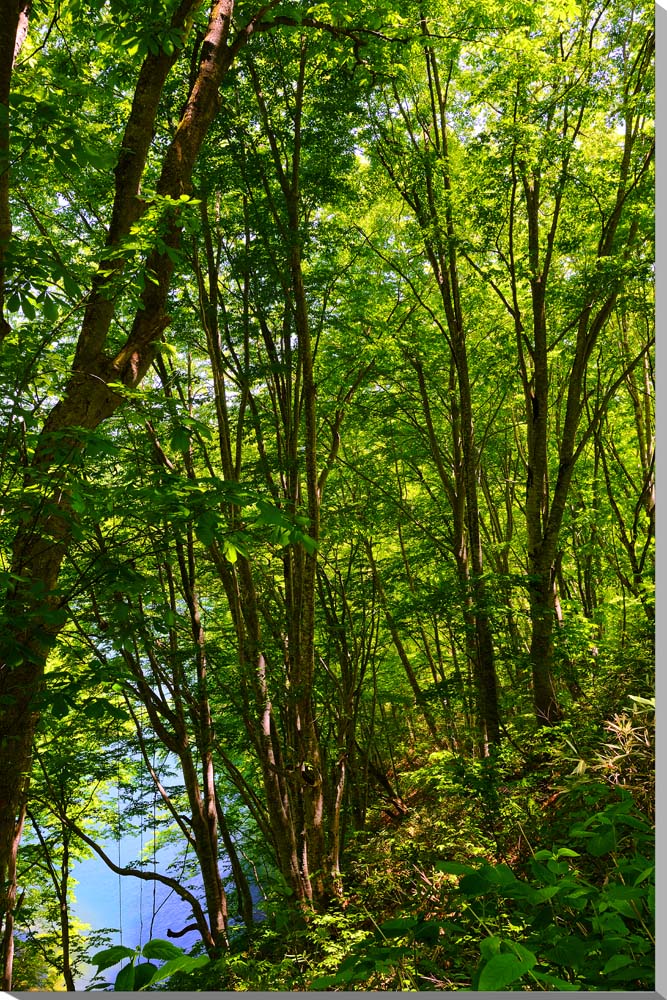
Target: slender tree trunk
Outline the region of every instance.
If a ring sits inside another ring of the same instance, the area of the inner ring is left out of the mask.
[[[535,578],[529,587],[531,626],[530,658],[532,663],[533,693],[537,722],[542,725],[551,725],[561,717],[560,709],[554,685],[552,670],[553,658],[553,635],[555,614],[551,581],[548,572],[532,574]]]
[[[27,781],[21,794],[22,801],[11,841],[7,866],[5,869],[0,869],[0,875],[3,879],[3,895],[4,917],[2,944],[2,990],[11,990],[14,952],[14,909],[16,904],[17,886],[17,859],[19,846],[26,814]]]
[[[223,949],[228,946],[227,935],[228,916],[227,901],[220,874],[218,857],[217,822],[217,812],[211,817],[209,813],[209,804],[207,795],[202,792],[187,744],[179,755],[183,772],[185,786],[191,811],[191,819],[195,840],[195,849],[204,887],[210,930],[216,948]],[[209,784],[212,768],[212,762],[210,757],[202,762],[205,783]],[[182,733],[182,737],[187,743],[187,736]]]
[[[238,896],[239,913],[247,930],[251,930],[254,924],[254,909],[252,895],[248,881],[240,861],[236,847],[230,833],[222,804],[216,796],[216,804],[220,834],[231,865]]]
[[[442,85],[439,62],[429,34],[428,20],[423,10],[419,12],[430,103],[430,123],[426,130],[417,115],[409,116],[396,92],[394,96],[405,121],[414,153],[423,173],[423,185],[405,185],[405,178],[397,176],[391,153],[382,157],[385,168],[414,214],[421,229],[427,258],[437,284],[446,320],[441,327],[454,363],[457,390],[455,407],[460,426],[461,469],[463,490],[458,489],[458,497],[465,502],[465,527],[470,568],[466,598],[470,620],[468,646],[475,683],[480,749],[486,755],[490,744],[499,742],[500,730],[494,646],[488,614],[483,569],[483,558],[479,517],[478,486],[479,457],[475,441],[474,418],[469,371],[467,338],[461,301],[454,218],[451,202],[452,184],[449,158],[448,87]],[[442,183],[445,193],[444,209],[440,205],[435,185]]]
[[[0,345],[11,329],[4,312],[6,257],[12,233],[12,223],[10,209],[10,129],[9,110],[12,74],[16,58],[26,38],[31,7],[31,0],[0,0],[0,105],[4,112],[0,124]]]
[[[304,873],[312,880],[315,898],[321,902],[328,890],[326,864],[324,771],[314,714],[315,633],[315,609],[317,554],[316,547],[319,539],[320,495],[318,480],[316,392],[313,368],[313,356],[305,290],[302,276],[298,177],[300,141],[300,103],[299,118],[295,124],[295,144],[292,195],[288,202],[291,245],[290,262],[295,323],[303,383],[302,405],[304,416],[304,427],[306,498],[309,521],[308,532],[314,548],[306,550],[301,546],[297,549],[298,572],[297,600],[291,610],[291,632],[298,640],[295,666],[297,681],[296,698],[297,720],[297,766],[301,781],[304,813],[304,829],[302,847],[302,864]],[[303,46],[300,82],[302,101],[306,52]]]
[[[69,866],[69,832],[63,825],[62,829],[63,841],[63,852],[61,864],[61,872],[59,898],[59,910],[61,933],[63,974],[67,992],[75,992],[75,986],[71,964],[71,940],[68,897],[70,867]]]
[[[452,507],[453,530],[452,545],[457,567],[463,605],[466,651],[475,682],[476,717],[482,753],[486,756],[490,744],[499,740],[499,719],[494,652],[490,627],[486,611],[477,487],[478,458],[474,444],[474,428],[465,336],[459,334],[453,303],[445,309],[451,320],[449,327],[451,337],[450,394],[453,465],[453,480],[446,468],[436,435],[422,363],[415,359],[411,360],[417,375],[431,453],[442,484]],[[437,275],[444,266],[431,252],[431,265]],[[447,303],[450,294],[445,292]]]
[[[441,745],[437,727],[430,711],[425,703],[421,689],[393,618],[373,554],[371,544],[367,543],[366,549],[374,581],[393,643],[413,693],[417,710],[422,715],[436,746]]]
[[[307,58],[307,42],[301,38],[299,73],[294,94],[293,148],[290,162],[284,162],[274,133],[260,80],[251,62],[250,69],[260,114],[282,192],[286,219],[276,213],[276,223],[284,228],[288,242],[287,264],[290,281],[285,295],[286,303],[282,350],[292,383],[277,383],[275,392],[280,401],[280,427],[275,427],[278,449],[282,456],[283,495],[288,510],[293,516],[306,507],[310,545],[292,545],[284,554],[286,646],[284,654],[288,683],[285,693],[285,723],[282,750],[275,726],[266,675],[267,665],[260,647],[258,626],[254,622],[248,631],[253,635],[251,661],[255,663],[255,694],[260,712],[262,761],[269,812],[275,810],[279,828],[275,835],[281,855],[281,869],[301,902],[320,906],[330,891],[327,851],[325,783],[327,779],[315,720],[314,697],[315,655],[315,605],[321,486],[318,474],[316,390],[313,367],[313,352],[302,269],[302,211],[300,191],[301,151],[301,125]],[[254,593],[248,563],[244,563],[243,594]],[[277,348],[265,323],[264,337],[267,350],[275,356]],[[292,352],[291,333],[296,334],[297,350]]]

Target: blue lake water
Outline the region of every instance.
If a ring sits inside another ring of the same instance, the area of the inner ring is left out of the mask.
[[[170,939],[167,930],[179,931],[193,922],[191,907],[169,887],[154,881],[148,881],[131,876],[118,876],[96,855],[75,865],[72,873],[78,884],[75,888],[76,903],[73,908],[74,915],[82,921],[90,925],[91,930],[114,929],[110,936],[109,945],[122,944],[132,948],[143,945],[151,938],[167,939],[187,951],[199,940],[198,932],[191,931],[181,937]],[[141,838],[124,837],[120,843],[120,862],[118,843],[112,842],[99,845],[116,864],[124,866],[139,859],[141,852]],[[177,878],[178,872],[167,868],[175,860],[180,848],[176,845],[167,845],[156,853],[156,871]],[[84,988],[91,982],[95,970],[91,966],[76,983],[78,991]],[[199,898],[203,896],[200,882],[185,879],[183,884]],[[105,981],[113,982],[120,966],[116,966],[104,973]],[[153,871],[152,861],[147,870]]]

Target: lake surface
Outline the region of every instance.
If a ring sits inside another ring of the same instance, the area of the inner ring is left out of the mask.
[[[166,885],[130,876],[118,876],[96,855],[75,865],[72,873],[78,884],[75,888],[76,903],[73,907],[73,914],[82,921],[90,925],[91,930],[113,929],[108,945],[122,944],[132,948],[143,945],[151,938],[167,939],[187,951],[200,939],[197,931],[191,931],[181,937],[169,939],[167,930],[179,931],[193,922],[191,907]],[[120,842],[120,862],[118,842],[112,842],[99,845],[117,865],[125,866],[140,859],[142,845],[139,837],[124,837]],[[174,844],[162,847],[155,855],[157,873],[177,877],[177,872],[167,869],[177,858],[182,846]],[[200,899],[204,896],[200,878],[196,880],[187,879],[182,883]],[[95,969],[90,966],[76,982],[77,990],[83,990],[93,978]],[[113,982],[121,965],[102,973],[106,980]],[[153,871],[152,861],[148,870]],[[224,879],[226,873],[223,867],[222,874]]]

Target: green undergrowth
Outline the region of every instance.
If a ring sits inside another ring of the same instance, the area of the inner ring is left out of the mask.
[[[653,702],[637,697],[592,735],[590,721],[579,728],[564,724],[524,739],[510,733],[500,752],[488,759],[470,761],[441,750],[406,761],[399,780],[409,810],[402,819],[378,810],[373,828],[357,835],[350,846],[342,896],[323,913],[295,922],[284,897],[269,901],[266,919],[252,936],[240,933],[227,956],[192,973],[172,976],[167,987],[173,990],[296,991],[605,990],[652,990],[654,959]]]

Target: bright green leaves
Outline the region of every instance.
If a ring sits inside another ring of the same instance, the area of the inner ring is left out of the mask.
[[[259,512],[253,523],[258,526],[266,525],[270,527],[269,540],[275,544],[282,546],[295,543],[300,543],[311,553],[315,551],[317,547],[316,541],[302,529],[308,524],[308,518],[298,517],[293,521],[280,509],[262,500],[258,500],[257,505]]]
[[[221,527],[221,519],[217,511],[211,510],[206,510],[197,519],[195,523],[195,533],[197,538],[203,545],[207,547],[212,545],[216,539]]]
[[[351,954],[342,962],[335,974],[315,978],[309,987],[313,990],[323,990],[332,986],[345,987],[355,983],[366,983],[373,982],[375,976],[381,977],[390,972],[405,959],[411,957],[412,949],[406,945],[389,945],[383,942],[381,934],[383,926],[373,942],[363,941],[354,947]]]
[[[227,556],[232,562],[236,560],[236,553],[245,554],[247,546],[254,540],[260,543],[263,538],[279,546],[301,543],[312,551],[315,544],[304,529],[304,518],[292,519],[276,506],[258,497],[238,483],[212,476],[192,480],[178,477],[161,478],[154,486],[147,485],[134,490],[134,509],[145,511],[148,522],[157,526],[164,522],[183,528],[191,524],[199,541],[207,546],[218,540],[224,546]],[[244,511],[244,528],[230,528],[229,508]],[[116,516],[122,512],[123,507],[116,507]]]
[[[170,445],[173,450],[178,451],[187,451],[190,444],[190,435],[186,427],[178,426],[173,430],[170,440]]]
[[[636,813],[631,796],[625,791],[618,802],[606,804],[604,808],[596,812],[586,820],[572,825],[571,835],[583,844],[586,852],[595,857],[601,857],[617,850],[622,842],[635,839],[642,846],[651,842],[652,829],[645,819]]]
[[[159,939],[153,939],[146,943],[141,951],[145,958],[156,958],[164,961],[182,958],[183,954],[182,950],[170,942]]]
[[[116,945],[102,951],[93,956],[91,961],[97,968],[99,973],[117,964],[123,959],[133,957],[136,955],[135,949],[120,945]]]
[[[180,229],[189,234],[196,232],[200,219],[195,209],[200,201],[184,193],[178,198],[160,195],[146,186],[142,191],[141,206],[137,220],[133,223],[128,234],[111,247],[106,246],[99,252],[104,262],[98,269],[99,276],[105,279],[103,294],[107,299],[116,299],[120,296],[127,297],[127,307],[142,308],[141,297],[148,284],[157,282],[155,271],[147,266],[147,259],[154,251],[166,257],[175,265],[183,265],[183,253],[169,237],[176,218]]]
[[[48,323],[56,322],[58,318],[61,304],[51,293],[45,290],[39,293],[24,286],[13,291],[7,300],[6,307],[9,313],[20,313],[28,322],[33,322],[41,311],[43,318]]]
[[[131,991],[138,990],[147,985],[152,979],[157,967],[149,963],[144,963],[136,964],[132,962],[125,966],[118,972],[114,986],[114,991]]]
[[[116,945],[97,953],[91,960],[97,968],[97,975],[117,964],[125,958],[131,958],[130,962],[123,966],[116,975],[114,991],[138,991],[167,978],[179,971],[191,971],[209,963],[208,956],[191,957],[170,942],[159,939],[151,939],[141,948],[132,949],[121,945]],[[161,960],[166,964],[158,967],[150,962],[138,962],[139,957]],[[93,982],[97,988],[110,985]]]
[[[50,699],[50,711],[54,718],[59,719],[66,717],[75,706],[71,698],[65,694],[57,693]]]
[[[162,53],[172,58],[183,46],[185,37],[183,30],[170,28],[161,20],[150,23],[137,22],[133,12],[132,16],[118,21],[109,20],[100,22],[95,29],[94,37],[98,45],[104,48],[121,46],[127,56],[141,60],[145,59],[147,55],[158,56]]]
[[[187,973],[200,969],[208,964],[210,960],[207,955],[199,956],[189,956],[182,953],[180,957],[171,959],[154,971],[150,979],[142,985],[148,986],[164,980],[179,972]]]
[[[573,825],[571,832],[574,842],[584,839],[589,857],[598,858],[608,841],[597,843],[598,832],[625,825],[637,839],[636,855],[628,854],[628,846],[604,887],[597,887],[581,874],[580,867],[587,861],[583,853],[567,847],[551,851],[543,849],[534,853],[528,878],[519,878],[505,865],[485,865],[472,872],[470,866],[447,862],[437,865],[445,873],[460,876],[458,891],[470,902],[476,914],[483,905],[484,927],[499,928],[481,942],[476,988],[483,990],[502,989],[514,983],[537,981],[554,989],[603,988],[609,975],[613,983],[631,988],[638,981],[651,981],[650,957],[651,946],[645,930],[652,922],[652,865],[646,866],[644,853],[651,843],[650,827],[633,809],[630,797],[622,796],[620,801],[608,803],[587,822]],[[510,938],[505,930],[510,925],[515,933]]]
[[[177,452],[185,452],[190,448],[193,436],[197,435],[207,441],[212,440],[212,432],[209,424],[201,420],[199,420],[187,415],[177,415],[178,422],[171,433],[170,440],[171,449]],[[161,345],[165,347],[168,345]]]
[[[109,696],[112,690],[120,692],[124,689],[119,682],[122,675],[122,660],[112,665],[100,665],[97,669],[85,671],[64,669],[57,657],[47,667],[48,686],[36,695],[35,708],[59,722],[71,715],[75,720],[81,717],[94,723],[115,721],[122,722],[128,718],[127,710],[115,699]]]

